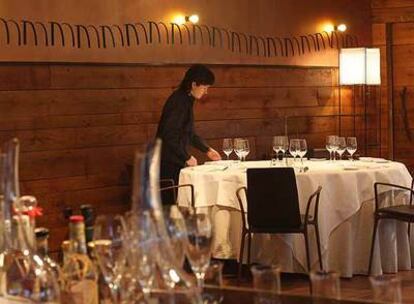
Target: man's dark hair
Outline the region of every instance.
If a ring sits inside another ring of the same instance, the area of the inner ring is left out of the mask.
[[[201,64],[193,64],[187,71],[179,87],[180,89],[185,91],[188,92],[190,91],[192,87],[192,83],[194,82],[198,85],[213,85],[215,80],[215,77],[213,73],[210,69],[205,66]]]

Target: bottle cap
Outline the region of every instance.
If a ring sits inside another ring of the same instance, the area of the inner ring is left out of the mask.
[[[49,236],[49,229],[48,229],[44,227],[37,227],[39,228],[35,228],[35,234],[36,238],[45,238]]]
[[[75,223],[79,222],[83,222],[84,221],[84,217],[81,215],[73,215],[71,216],[70,217],[70,222]]]

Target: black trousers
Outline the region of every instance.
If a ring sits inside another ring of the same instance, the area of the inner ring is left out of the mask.
[[[161,162],[161,167],[160,178],[163,179],[170,179],[174,181],[174,185],[178,185],[179,181],[179,177],[180,171],[182,167],[175,164],[165,162]],[[163,205],[171,205],[176,203],[175,199],[176,197],[176,189],[171,189],[173,190],[169,190],[161,191],[161,200]],[[161,181],[160,186],[162,188],[167,186],[171,186],[170,184],[162,183]]]

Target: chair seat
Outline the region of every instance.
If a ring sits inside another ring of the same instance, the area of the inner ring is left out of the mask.
[[[296,227],[289,228],[283,227],[258,227],[250,228],[248,231],[252,233],[303,233],[304,231],[304,226],[302,223],[300,226]]]
[[[303,233],[305,229],[305,224],[304,226],[305,220],[305,216],[307,215],[302,214],[300,215],[301,219],[301,223],[300,226],[287,228],[285,227],[274,227],[276,226],[268,227],[256,227],[248,229],[250,232],[255,233]],[[309,214],[308,219],[308,220],[312,220],[313,219]],[[310,223],[308,224],[312,224],[314,223]]]
[[[408,220],[411,218],[414,222],[414,206],[406,205],[398,205],[396,206],[386,207],[378,209],[376,214],[382,217],[390,217],[400,219],[404,219]]]

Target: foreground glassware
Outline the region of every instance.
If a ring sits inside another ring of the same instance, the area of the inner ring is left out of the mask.
[[[334,272],[312,271],[310,274],[311,286],[312,296],[315,297],[327,298],[336,299],[340,299],[340,281],[339,274]]]
[[[151,291],[153,288],[156,275],[156,265],[158,257],[157,250],[157,235],[155,225],[149,211],[144,211],[140,214],[130,213],[126,216],[126,236],[125,243],[127,255],[128,270],[132,277],[137,279],[137,282],[140,286],[146,299],[148,299]]]
[[[57,279],[56,274],[53,269],[36,254],[31,242],[34,238],[33,232],[30,228],[30,220],[28,216],[20,213],[20,200],[18,169],[19,159],[19,142],[16,138],[6,143],[0,155],[0,217],[1,233],[0,274],[0,302],[13,298],[22,301],[29,300],[38,303],[60,303],[60,290]]]
[[[230,138],[225,138],[223,141],[223,151],[226,156],[228,161],[229,159],[230,154],[233,152],[233,140]]]
[[[371,285],[373,293],[373,301],[376,302],[389,303],[393,303],[397,304],[402,303],[401,280],[394,276],[380,275],[382,276],[373,276],[369,278]]]
[[[347,140],[347,151],[350,155],[350,158],[352,162],[353,160],[353,155],[357,150],[357,141],[356,137],[348,137]]]
[[[181,265],[178,265],[167,229],[161,203],[159,187],[160,156],[161,150],[161,141],[157,140],[154,145],[150,145],[145,154],[137,153],[135,158],[131,213],[133,218],[138,216],[138,226],[140,220],[142,225],[146,226],[144,235],[133,233],[130,237],[135,238],[134,242],[128,241],[129,244],[134,244],[131,249],[143,252],[136,258],[131,254],[127,253],[131,260],[131,264],[135,264],[135,273],[144,272],[144,278],[137,278],[131,274],[131,279],[144,280],[141,284],[144,285],[146,280],[151,286],[150,276],[146,276],[153,267],[155,262],[156,269],[152,272],[160,288],[166,288],[169,293],[179,292],[188,302],[200,302],[201,298],[198,290],[194,285],[192,278],[186,274]],[[144,262],[142,267],[148,267],[141,270],[139,265],[134,262]],[[156,247],[155,253],[150,256],[148,253],[152,251]]]
[[[186,219],[187,233],[188,237],[186,253],[192,269],[196,277],[198,288],[203,289],[205,274],[210,262],[211,254],[212,232],[212,226],[207,214],[191,214]]]
[[[175,204],[164,209],[165,219],[167,229],[169,236],[171,240],[171,244],[173,249],[177,264],[183,266],[185,259],[185,252],[187,245],[187,233],[185,221],[183,215],[179,209]]]
[[[253,276],[253,287],[257,290],[257,294],[255,303],[260,304],[269,303],[278,303],[278,295],[281,291],[280,270],[279,266],[267,265],[255,265],[251,267],[251,271]]]
[[[112,216],[110,215],[100,215],[95,220],[93,241],[94,255],[97,261],[106,283],[107,283],[111,292],[111,296],[114,303],[120,303],[126,297],[122,294],[128,291],[121,287],[122,278],[125,272],[126,261],[125,248],[125,226],[124,219],[119,215]]]

